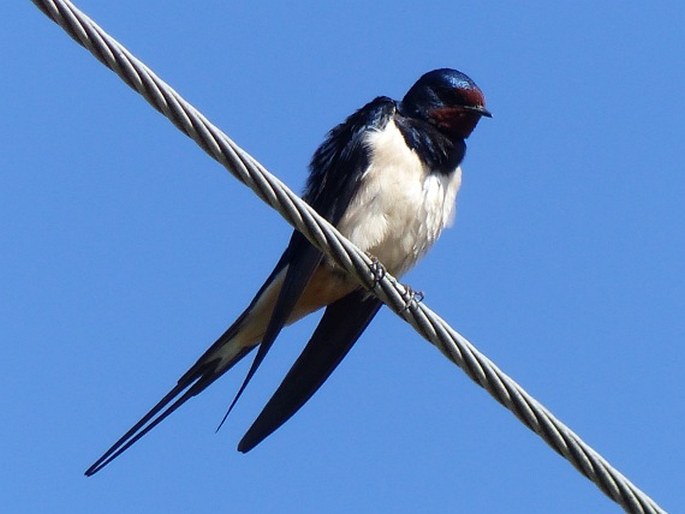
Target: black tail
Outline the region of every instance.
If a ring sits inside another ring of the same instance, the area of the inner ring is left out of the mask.
[[[107,450],[98,460],[85,471],[85,476],[91,476],[99,471],[134,444],[190,398],[200,393],[221,376],[251,351],[255,347],[247,347],[235,356],[229,364],[219,367],[219,359],[202,362],[208,352],[204,355],[198,361],[159,402],[128,431]],[[223,335],[217,343],[222,340]]]
[[[287,264],[291,250],[289,245],[272,272],[257,293],[247,308],[219,339],[215,341],[211,346],[183,376],[178,380],[177,385],[170,390],[156,405],[113,445],[92,465],[85,472],[85,476],[92,476],[120,455],[177,409],[190,398],[200,393],[226,372],[251,351],[255,347],[249,347],[242,350],[227,364],[221,364],[221,359],[217,357],[219,350],[223,349],[240,330],[244,321],[263,293]]]

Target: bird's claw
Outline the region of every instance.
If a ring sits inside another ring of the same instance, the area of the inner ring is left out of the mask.
[[[404,312],[408,310],[412,304],[416,305],[422,302],[424,298],[424,293],[420,291],[416,291],[407,285],[403,285],[405,290],[402,296],[405,303],[404,307],[402,308],[400,312]]]
[[[380,281],[384,278],[387,272],[385,268],[381,262],[374,256],[367,253],[367,254],[371,261],[369,268],[372,275],[373,275],[373,279],[371,287],[372,289],[376,287]]]

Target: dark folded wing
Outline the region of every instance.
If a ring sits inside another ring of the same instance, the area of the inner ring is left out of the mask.
[[[370,131],[380,130],[386,125],[396,109],[394,101],[385,97],[380,97],[367,104],[329,132],[324,142],[315,153],[310,164],[310,175],[304,197],[316,211],[334,225],[339,222],[361,184],[362,177],[369,165],[370,157],[365,146],[365,139]],[[310,244],[303,235],[296,230],[291,238],[288,268],[283,284],[264,336],[254,360],[242,384],[223,419],[222,423],[230,413],[284,326],[323,257],[322,253]]]
[[[322,253],[309,243],[301,233],[295,231],[290,244],[298,247],[293,253],[293,260],[289,263],[284,280],[271,316],[257,353],[241,386],[235,396],[219,426],[224,422],[234,407],[282,329],[285,325],[301,295],[323,257]]]
[[[325,381],[345,356],[381,307],[382,303],[374,297],[370,297],[361,290],[357,290],[332,304],[327,308],[322,319],[307,345],[277,390],[239,443],[238,450],[242,452],[248,452],[284,423],[303,406]]]

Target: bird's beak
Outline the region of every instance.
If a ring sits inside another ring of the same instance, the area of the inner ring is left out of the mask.
[[[474,112],[480,115],[485,117],[492,118],[492,114],[483,106],[462,106],[463,109],[469,111]]]

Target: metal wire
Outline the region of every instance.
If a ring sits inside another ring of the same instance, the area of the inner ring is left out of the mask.
[[[471,379],[482,387],[584,475],[596,484],[598,488],[628,512],[644,514],[665,512],[648,496],[634,485],[479,351],[423,303],[406,300],[412,293],[387,272],[380,280],[372,271],[372,261],[295,194],[181,97],[167,84],[67,0],[32,0],[35,5],[106,66],[112,70],[183,132],[199,144],[201,148],[284,217],[292,225],[299,230],[318,248],[332,258],[440,350],[450,360],[464,370]]]

